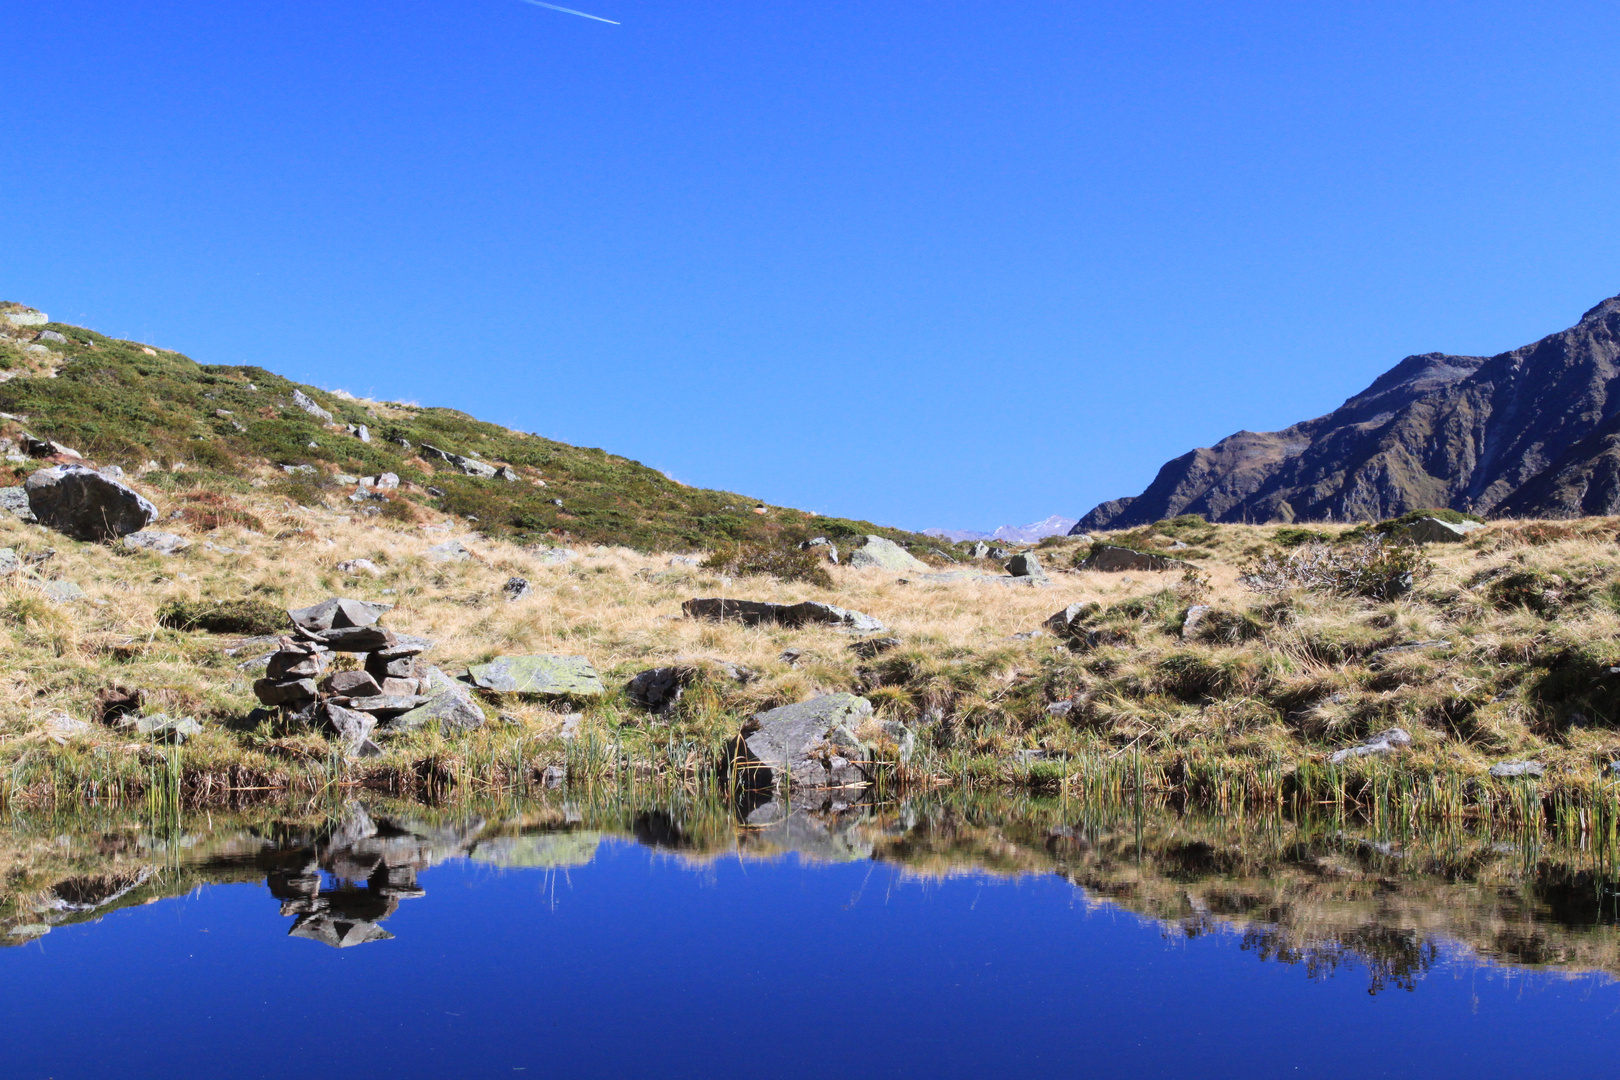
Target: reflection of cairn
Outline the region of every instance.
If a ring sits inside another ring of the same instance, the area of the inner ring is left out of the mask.
[[[477,817],[438,836],[422,835],[394,822],[381,831],[363,806],[350,803],[343,818],[325,839],[299,851],[283,853],[266,878],[271,894],[281,901],[281,914],[298,916],[288,935],[314,940],[339,948],[389,939],[393,936],[377,924],[395,912],[401,899],[425,895],[416,878],[418,871],[466,851],[484,824]]]
[[[416,658],[433,644],[425,639],[396,634],[376,624],[392,606],[336,597],[307,608],[288,611],[295,635],[281,638],[278,649],[269,659],[265,677],[254,684],[255,693],[264,705],[280,709],[339,735],[351,754],[370,757],[381,751],[369,738],[380,722],[387,731],[391,722],[425,704],[436,683],[432,674]],[[364,658],[362,670],[329,671],[335,653],[358,654]]]

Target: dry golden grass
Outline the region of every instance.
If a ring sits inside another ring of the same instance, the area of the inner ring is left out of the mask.
[[[1074,760],[1148,754],[1167,778],[1179,767],[1320,762],[1329,751],[1395,724],[1415,737],[1403,761],[1414,771],[1479,775],[1491,761],[1534,755],[1555,775],[1592,783],[1620,749],[1614,708],[1603,704],[1605,658],[1620,662],[1620,520],[1494,524],[1462,544],[1429,546],[1431,568],[1411,594],[1385,602],[1310,590],[1258,594],[1240,580],[1249,562],[1276,547],[1277,526],[1203,526],[1194,539],[1199,575],[1071,571],[1081,541],[1050,541],[1038,551],[1053,575],[1049,589],[969,581],[904,583],[892,572],[832,567],[833,589],[756,577],[727,582],[706,571],[624,548],[592,547],[557,565],[522,547],[469,534],[467,523],[439,518],[412,525],[335,508],[304,509],[265,490],[246,489],[229,501],[263,530],[170,511],[220,502],[182,489],[162,497],[163,525],[195,541],[190,551],[173,558],[72,541],[5,516],[0,541],[26,558],[54,548],[56,555],[0,582],[0,765],[77,769],[98,753],[150,760],[153,752],[107,727],[64,738],[51,721],[62,714],[88,721],[96,690],[115,684],[142,689],[149,710],[198,716],[208,730],[185,751],[195,761],[249,767],[253,777],[314,763],[324,747],[320,738],[248,722],[253,674],[224,652],[236,639],[161,627],[156,614],[165,602],[256,598],[285,609],[339,594],[396,604],[385,625],[439,642],[427,658],[450,673],[499,655],[550,653],[588,657],[612,692],[584,706],[586,739],[630,748],[654,771],[714,748],[752,711],[839,689],[867,694],[882,714],[917,726],[926,774],[1008,779],[1007,755],[1027,748]],[[489,699],[506,724],[461,740],[418,735],[390,744],[394,768],[424,761],[559,760],[563,703]],[[786,602],[820,600],[876,616],[901,645],[870,660],[855,656],[849,635],[827,628],[744,627],[682,618],[682,600],[719,595]],[[654,724],[623,697],[622,686],[637,671],[678,661],[742,663],[758,676],[743,686],[708,673],[669,724]],[[1020,638],[1067,604],[1098,603],[1096,647],[1073,647],[1051,635]],[[1180,620],[1195,601],[1217,612],[1200,638],[1182,640]],[[424,552],[455,537],[476,554],[464,563],[434,563]],[[50,577],[80,584],[86,599],[62,604],[45,595]],[[1168,548],[1174,530],[1135,530],[1131,542]],[[529,579],[535,591],[513,603],[500,590],[513,575]],[[370,558],[382,576],[340,574],[338,562]],[[1400,652],[1380,652],[1410,642],[1447,642]]]

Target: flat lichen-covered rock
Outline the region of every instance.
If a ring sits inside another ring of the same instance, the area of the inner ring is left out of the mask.
[[[606,691],[597,673],[585,657],[537,655],[500,658],[489,663],[469,666],[469,675],[474,685],[489,691],[557,696],[600,696]]]

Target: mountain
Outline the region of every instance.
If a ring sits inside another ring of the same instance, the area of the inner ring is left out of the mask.
[[[999,540],[1016,543],[1033,543],[1050,536],[1066,535],[1076,524],[1076,520],[1058,515],[1052,515],[1046,519],[1023,526],[1001,526],[989,533],[970,530],[923,529],[923,535],[945,539],[954,543],[979,540]]]
[[[58,322],[19,303],[0,303],[0,434],[15,444],[24,433],[71,448],[98,463],[148,475],[156,485],[217,490],[223,499],[251,483],[304,505],[355,508],[355,477],[395,473],[401,482],[395,493],[368,508],[410,520],[418,507],[457,515],[490,535],[622,545],[643,550],[692,550],[739,542],[789,543],[815,536],[881,535],[925,553],[927,538],[861,521],[821,517],[735,493],[684,486],[654,469],[599,449],[582,448],[477,420],[456,410],[367,400],[290,381],[261,368],[200,364],[182,355]],[[15,484],[38,464],[15,459],[4,467]]]
[[[1143,493],[1098,504],[1071,531],[1130,528],[1189,513],[1217,522],[1339,521],[1388,519],[1420,508],[1446,507],[1483,516],[1560,518],[1620,513],[1620,296],[1590,309],[1574,327],[1518,349],[1487,358],[1433,353],[1407,357],[1333,412],[1273,433],[1242,431],[1166,463]]]

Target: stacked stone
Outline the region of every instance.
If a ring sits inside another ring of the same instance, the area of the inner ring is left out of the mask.
[[[253,685],[260,702],[299,715],[339,736],[352,753],[367,757],[380,752],[370,735],[415,729],[433,718],[469,727],[482,722],[482,715],[459,688],[453,686],[436,669],[424,667],[418,657],[434,643],[425,639],[395,634],[377,623],[392,606],[335,597],[312,606],[287,612],[295,633],[280,640],[280,647],[269,659],[265,677]],[[335,652],[364,655],[363,669],[328,672]],[[438,701],[452,695],[454,702]]]

